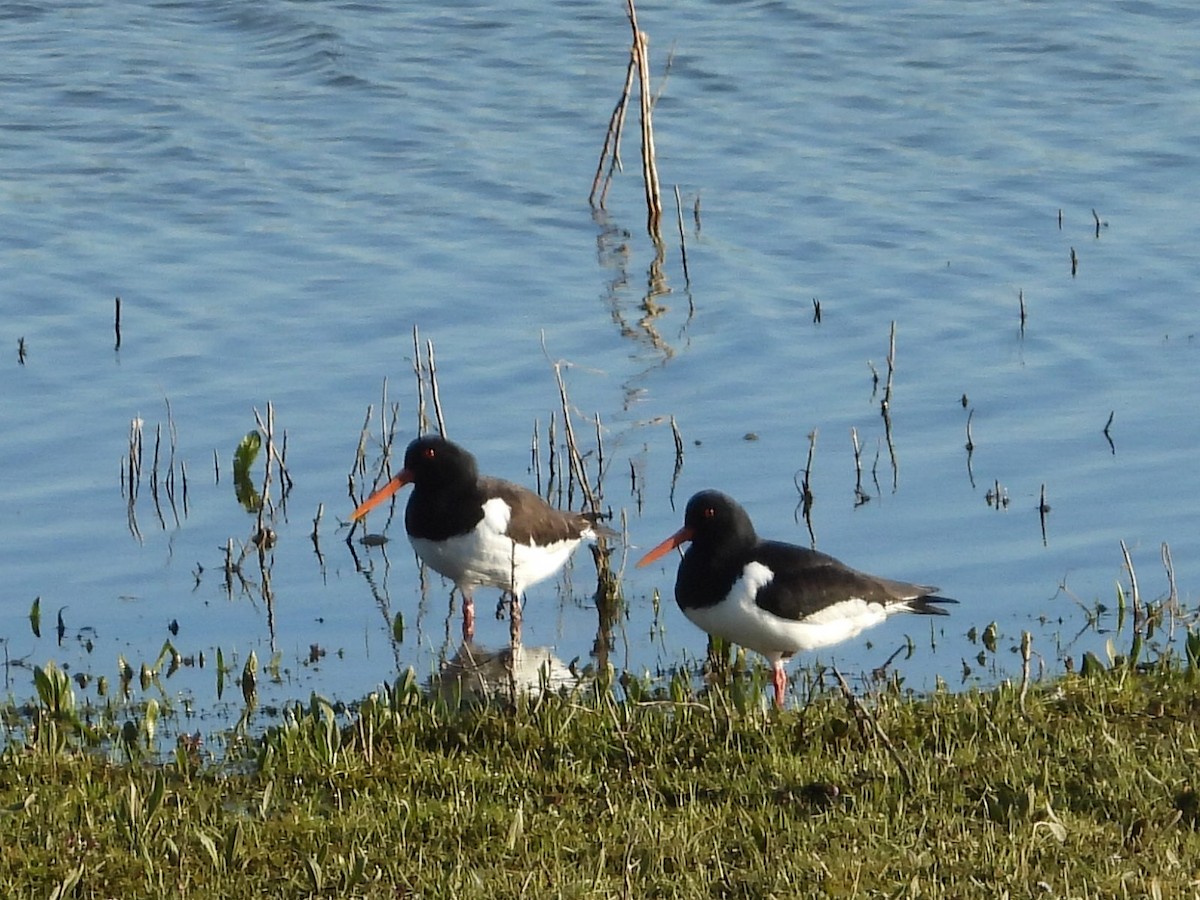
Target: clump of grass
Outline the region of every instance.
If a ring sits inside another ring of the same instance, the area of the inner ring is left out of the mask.
[[[1200,845],[1195,784],[1196,671],[1174,664],[1145,675],[1128,667],[1036,686],[1022,700],[1016,687],[914,699],[893,688],[857,701],[871,720],[870,727],[839,692],[815,691],[802,708],[777,713],[736,699],[733,688],[695,691],[689,678],[672,681],[670,693],[631,701],[597,689],[462,709],[426,697],[411,674],[380,689],[349,715],[317,697],[283,711],[280,722],[238,758],[205,762],[184,742],[163,766],[117,764],[93,753],[31,742],[8,747],[0,771],[0,889],[5,895],[182,896],[310,895],[507,897],[512,896],[812,896],[1187,895],[1194,889]]]

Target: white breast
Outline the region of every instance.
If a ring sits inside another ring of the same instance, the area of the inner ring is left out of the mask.
[[[484,517],[472,532],[440,542],[409,537],[414,549],[426,564],[461,587],[491,586],[522,595],[527,588],[551,576],[562,567],[580,541],[576,539],[560,541],[546,546],[516,544],[506,533],[512,509],[503,500],[493,499],[484,504]]]
[[[785,656],[834,644],[852,638],[866,628],[883,621],[887,616],[885,608],[880,604],[853,598],[836,603],[799,621],[781,618],[759,607],[753,600],[757,592],[773,580],[774,572],[758,562],[747,565],[727,597],[721,602],[709,607],[684,609],[685,615],[695,624],[707,632],[761,653],[773,661]]]

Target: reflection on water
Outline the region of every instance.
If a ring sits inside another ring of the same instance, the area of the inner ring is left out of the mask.
[[[516,697],[544,693],[570,692],[588,683],[588,679],[554,655],[553,648],[517,645],[491,650],[473,642],[464,642],[429,681],[428,690],[449,703],[475,702],[488,703],[498,700],[512,702]]]

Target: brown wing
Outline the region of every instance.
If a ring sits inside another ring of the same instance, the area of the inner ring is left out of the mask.
[[[489,495],[498,497],[508,504],[512,511],[507,531],[510,538],[521,544],[544,546],[566,540],[578,540],[593,532],[593,524],[585,514],[555,509],[534,492],[515,483],[493,478],[483,478],[479,484]]]

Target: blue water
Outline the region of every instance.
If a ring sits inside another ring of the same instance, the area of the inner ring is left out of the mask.
[[[1114,601],[1126,541],[1148,598],[1168,590],[1159,547],[1169,543],[1181,600],[1194,600],[1197,582],[1198,308],[1200,72],[1193,41],[1200,16],[1189,3],[1012,4],[720,3],[639,6],[655,69],[657,161],[668,205],[661,312],[643,308],[655,251],[645,232],[634,111],[605,213],[586,204],[607,121],[623,83],[630,34],[622,4],[409,5],[266,0],[260,3],[25,4],[0,8],[0,249],[5,361],[0,367],[0,559],[6,691],[31,696],[30,668],[54,660],[76,672],[113,677],[119,660],[153,664],[165,642],[205,662],[161,682],[208,730],[224,720],[213,660],[278,659],[278,678],[262,683],[269,702],[320,694],[351,701],[411,665],[425,679],[456,649],[447,588],[434,578],[422,599],[416,564],[396,520],[386,549],[344,545],[348,476],[368,405],[399,401],[402,445],[418,426],[411,332],[433,341],[449,435],[475,451],[485,471],[531,484],[530,437],[559,406],[551,360],[562,360],[582,442],[594,448],[596,415],[603,422],[606,502],[629,517],[625,618],[615,664],[651,676],[703,655],[704,639],[669,602],[674,563],[634,571],[636,556],[677,528],[686,496],[716,486],[743,500],[764,535],[808,544],[794,481],[815,430],[813,531],[819,548],[881,575],[935,583],[963,602],[950,620],[896,620],[817,658],[854,674],[871,671],[912,635],[916,653],[895,665],[912,686],[988,684],[1019,669],[1010,649],[1028,628],[1048,673],[1108,639],[1085,627],[1084,609]],[[254,562],[249,585],[225,589],[224,547],[248,542],[256,523],[234,499],[231,454],[271,401],[295,485],[278,513],[268,603]],[[587,663],[596,629],[593,564],[582,552],[564,583],[534,588],[526,615],[526,642]],[[187,469],[187,509],[155,508],[144,481],[130,523],[120,478],[132,419],[144,421],[147,472],[156,427]],[[879,411],[892,322],[896,328],[891,464]],[[966,632],[997,621],[1000,653],[981,667]],[[852,427],[861,439],[867,504],[856,505]],[[481,599],[481,640],[494,647],[508,634]],[[684,279],[672,190],[682,194],[689,278]],[[685,442],[685,462],[676,480],[672,415]],[[1044,543],[1037,508],[1042,484],[1051,506]],[[114,296],[122,297],[122,343],[114,350]],[[35,596],[44,610],[40,638],[27,619]],[[995,510],[984,497],[998,482],[1010,503]],[[969,410],[975,452],[964,450]]]

